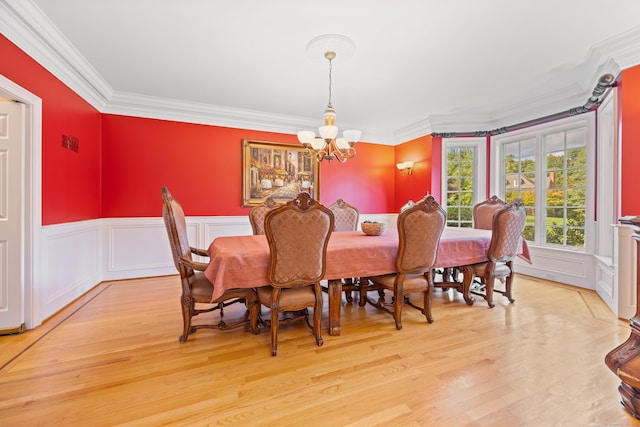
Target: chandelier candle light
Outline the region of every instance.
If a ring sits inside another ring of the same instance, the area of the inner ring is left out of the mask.
[[[325,159],[329,161],[336,159],[342,163],[355,156],[356,152],[354,145],[359,141],[361,134],[361,130],[344,130],[342,138],[337,138],[339,128],[335,125],[336,113],[331,103],[332,85],[332,61],[336,56],[336,51],[325,51],[324,56],[329,62],[329,97],[328,104],[324,112],[324,126],[318,127],[319,137],[312,131],[301,131],[297,133],[298,139],[306,149],[304,154],[308,157],[314,157],[319,162]]]

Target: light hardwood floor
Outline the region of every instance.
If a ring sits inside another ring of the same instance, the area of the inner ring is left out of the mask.
[[[420,313],[405,306],[402,330],[396,331],[392,317],[372,307],[361,308],[343,301],[342,335],[334,337],[327,334],[326,299],[322,347],[317,347],[309,330],[300,321],[281,327],[277,357],[271,357],[268,330],[257,336],[241,329],[227,331],[200,330],[184,344],[177,342],[181,331],[178,276],[103,283],[39,327],[21,335],[0,337],[0,425],[16,426],[296,425],[348,426],[630,426],[639,424],[619,403],[618,379],[604,364],[605,355],[629,336],[628,321],[616,319],[594,292],[521,276],[514,283],[514,305],[496,293],[496,307],[491,310],[479,299],[473,307],[465,306],[460,295],[436,291],[433,310],[436,321],[428,325]],[[241,308],[226,311],[226,317],[243,315]]]

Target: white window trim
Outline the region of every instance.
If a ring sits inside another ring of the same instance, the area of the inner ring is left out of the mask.
[[[473,137],[471,138],[442,138],[442,156],[441,163],[442,167],[441,176],[441,204],[446,211],[447,203],[447,153],[449,148],[464,147],[474,147],[476,151],[476,155],[474,159],[474,185],[477,184],[477,188],[474,188],[474,204],[478,203],[486,199],[486,181],[487,177],[486,166],[487,162],[486,149],[486,137]]]
[[[541,144],[542,134],[560,131],[580,125],[584,125],[586,129],[587,147],[587,173],[586,217],[585,226],[585,248],[570,248],[566,247],[560,248],[556,246],[540,244],[531,242],[530,246],[540,246],[548,249],[568,251],[589,254],[593,254],[595,243],[596,231],[594,219],[595,170],[595,151],[596,143],[595,120],[595,113],[591,112],[580,115],[518,130],[506,134],[493,137],[491,141],[491,164],[498,165],[502,154],[501,147],[506,143],[513,142],[527,138],[535,138],[537,145]],[[499,184],[503,182],[504,176],[500,167],[492,167],[490,178],[490,187],[495,195],[504,198],[503,190]],[[538,161],[536,168],[536,176],[545,176],[544,162]],[[536,207],[543,205],[545,194],[541,191],[536,191]],[[541,242],[545,227],[536,226],[536,242]]]

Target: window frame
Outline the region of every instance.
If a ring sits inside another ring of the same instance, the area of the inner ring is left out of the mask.
[[[596,169],[595,164],[596,134],[595,128],[595,111],[563,119],[522,129],[505,134],[492,137],[491,142],[491,161],[494,166],[490,178],[490,187],[496,195],[504,199],[505,195],[501,184],[506,177],[502,167],[504,163],[504,144],[511,143],[527,139],[535,139],[536,149],[536,177],[546,177],[546,161],[543,143],[545,135],[581,127],[585,127],[586,149],[586,168],[587,172],[586,181],[585,218],[585,238],[584,247],[575,247],[544,243],[546,228],[545,198],[546,192],[544,186],[545,179],[536,179],[535,212],[535,240],[528,242],[530,246],[536,246],[558,250],[566,250],[580,253],[593,254],[596,237],[596,231],[594,215]]]
[[[487,155],[487,141],[486,137],[467,137],[463,138],[442,138],[442,155],[441,164],[443,165],[441,173],[441,204],[443,209],[447,210],[447,188],[448,166],[448,148],[460,148],[473,147],[476,154],[474,158],[474,178],[473,176],[474,185],[473,204],[477,204],[487,198],[486,193],[487,171],[486,173]]]

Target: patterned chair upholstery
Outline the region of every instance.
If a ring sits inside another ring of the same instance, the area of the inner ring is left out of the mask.
[[[183,343],[187,341],[189,335],[202,328],[227,329],[249,325],[252,332],[257,333],[257,315],[258,309],[256,292],[252,289],[230,289],[217,299],[212,300],[214,286],[203,273],[208,264],[194,261],[192,255],[207,257],[207,252],[202,249],[190,247],[187,237],[187,230],[184,212],[181,206],[173,197],[166,186],[162,188],[163,208],[163,217],[169,240],[175,266],[180,275],[182,290],[181,302],[183,318],[183,332],[178,341]],[[235,303],[245,303],[250,312],[245,315],[244,320],[227,325],[224,321],[224,307]],[[192,318],[202,313],[214,311],[219,309],[220,317],[218,324],[204,324],[192,325]],[[207,308],[196,309],[196,304],[203,304],[211,306]]]
[[[488,199],[473,206],[473,218],[474,228],[491,230],[492,228],[493,214],[506,206],[506,202],[494,195]]]
[[[272,356],[277,355],[278,328],[280,313],[289,312],[301,315],[289,317],[286,321],[304,317],[308,326],[312,329],[318,346],[322,345],[321,323],[323,306],[323,299],[320,283],[326,271],[326,254],[328,242],[334,227],[334,218],[331,211],[311,198],[308,193],[303,192],[285,205],[270,211],[265,218],[265,232],[270,251],[270,263],[268,273],[268,278],[270,285],[257,288],[258,299],[261,304],[270,308],[270,321]],[[313,325],[309,323],[308,307],[313,307],[314,320]]]
[[[432,196],[427,196],[424,200],[406,209],[399,214],[397,222],[399,241],[398,251],[395,262],[397,273],[360,279],[370,281],[378,288],[388,290],[393,293],[393,303],[389,304],[385,303],[384,294],[380,295],[377,302],[370,300],[365,294],[360,296],[367,302],[393,315],[397,330],[402,328],[401,317],[405,296],[411,293],[423,293],[424,303],[423,307],[415,306],[407,300],[407,304],[423,312],[428,322],[433,322],[433,317],[431,313],[431,298],[433,286],[433,274],[432,270],[436,260],[438,244],[446,223],[446,214],[442,208]],[[393,305],[393,312],[386,307]]]
[[[494,195],[488,199],[473,206],[473,228],[491,230],[493,217],[495,212],[506,206],[506,202]],[[445,289],[452,288],[463,294],[465,300],[468,305],[473,305],[474,301],[469,294],[469,289],[464,289],[464,283],[460,281],[459,277],[462,269],[458,267],[443,268],[441,272],[443,276],[443,282],[452,284],[452,286],[445,285],[441,286],[436,282],[436,286]],[[482,287],[481,280],[477,279],[476,282]]]
[[[335,220],[334,231],[352,231],[357,230],[358,220],[359,222],[359,212],[357,208],[347,203],[343,199],[339,199],[327,208],[332,211]]]
[[[250,210],[249,214],[249,218],[252,228],[254,235],[265,235],[264,224],[264,220],[268,212],[280,206],[270,195],[264,200],[262,205],[256,206]]]
[[[334,215],[335,224],[334,227],[334,231],[353,231],[357,230],[359,219],[359,210],[354,206],[347,203],[342,199],[339,199],[328,207]],[[347,302],[353,302],[352,291],[359,291],[359,278],[344,278],[342,286]]]
[[[513,260],[517,256],[522,245],[522,235],[526,221],[526,212],[521,199],[515,199],[512,203],[508,204],[493,215],[492,230],[492,236],[487,253],[488,261],[464,267],[463,270],[465,287],[469,289],[475,276],[479,278],[485,290],[470,290],[470,292],[484,297],[490,308],[494,308],[493,291],[503,294],[510,302],[514,302],[511,292],[514,275],[513,268]],[[494,279],[504,279],[505,285],[505,290],[494,289]]]

